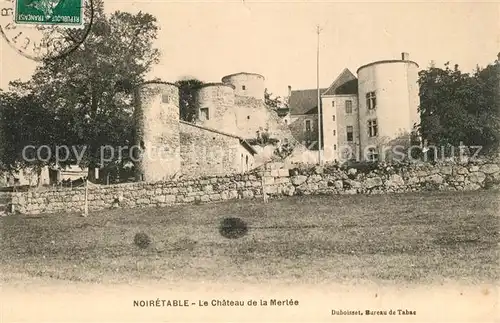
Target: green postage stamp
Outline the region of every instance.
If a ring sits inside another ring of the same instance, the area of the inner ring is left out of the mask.
[[[15,23],[22,24],[52,25],[54,24],[61,25],[78,26],[83,24],[83,0],[15,0]]]

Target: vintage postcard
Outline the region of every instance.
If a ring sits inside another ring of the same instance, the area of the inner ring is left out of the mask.
[[[65,0],[0,0],[0,235],[0,322],[500,322],[500,2],[404,2],[276,1]]]

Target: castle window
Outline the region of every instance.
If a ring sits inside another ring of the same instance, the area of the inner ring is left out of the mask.
[[[332,101],[332,102],[331,106],[334,107],[335,107],[335,101]]]
[[[335,115],[332,116],[332,121],[335,121],[336,119]]]
[[[336,136],[336,130],[333,130],[333,136]]]
[[[242,85],[242,90],[246,90],[246,86],[244,85]]]
[[[366,103],[367,107],[369,110],[377,108],[376,107],[376,97],[375,92],[368,92],[366,95]]]
[[[203,121],[209,120],[209,109],[207,108],[201,108],[200,111],[200,120]]]
[[[368,131],[369,137],[376,137],[378,134],[378,129],[377,120],[375,119],[368,121]]]
[[[351,114],[352,112],[352,101],[350,100],[346,100],[345,103],[345,108],[346,114]]]
[[[311,124],[311,120],[305,120],[305,131],[307,132],[311,132],[312,130]]]
[[[368,151],[368,160],[374,162],[378,160],[378,151],[374,148],[369,148]]]
[[[167,104],[169,103],[169,99],[170,99],[168,95],[164,94],[162,96],[162,103],[167,103]]]
[[[247,119],[250,119],[250,116],[247,116]]]
[[[334,145],[334,150],[338,149],[337,148],[337,145],[335,143]]]
[[[347,126],[346,129],[347,136],[347,140],[348,142],[352,142],[353,140],[353,126]]]

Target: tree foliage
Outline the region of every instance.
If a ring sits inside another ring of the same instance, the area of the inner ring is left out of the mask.
[[[282,99],[278,96],[274,97],[272,93],[268,92],[267,87],[264,92],[264,101],[265,103],[270,109],[275,110],[276,110],[283,107],[284,104]]]
[[[427,141],[429,145],[458,147],[461,143],[466,146],[482,146],[481,154],[489,154],[498,151],[500,140],[499,86],[500,82],[498,61],[497,65],[491,64],[484,68],[477,68],[472,74],[461,72],[458,65],[451,67],[449,63],[445,64],[444,68],[437,68],[433,66],[419,73],[420,95],[420,113],[421,121],[418,128],[423,139]]]
[[[195,96],[195,89],[204,84],[203,82],[197,79],[177,80],[176,84],[179,88],[179,99],[180,119],[188,122],[192,122],[196,119]]]
[[[81,166],[98,167],[100,158],[100,147],[107,145],[115,146],[124,146],[132,142],[132,125],[133,101],[132,97],[135,86],[143,82],[146,75],[159,59],[159,51],[152,46],[157,36],[158,28],[156,18],[149,14],[140,12],[136,14],[118,11],[108,15],[104,14],[102,1],[95,0],[93,23],[86,39],[78,48],[67,55],[55,60],[44,60],[36,69],[30,80],[26,82],[11,82],[10,92],[0,92],[2,105],[2,118],[4,122],[4,131],[9,140],[4,149],[4,164],[11,165],[22,162],[19,158],[20,149],[25,145],[64,145],[70,147],[86,147],[84,159]],[[84,30],[70,29],[66,35],[70,38],[75,38]],[[55,163],[53,159],[45,164]]]

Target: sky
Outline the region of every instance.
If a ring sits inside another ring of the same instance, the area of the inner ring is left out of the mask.
[[[493,62],[500,51],[500,2],[357,2],[291,1],[216,1],[118,0],[105,0],[105,11],[149,12],[158,18],[160,29],[155,45],[162,53],[160,63],[154,67],[149,76],[172,82],[185,77],[194,77],[206,82],[219,82],[224,75],[240,72],[250,72],[262,74],[266,79],[266,86],[274,95],[286,95],[288,84],[294,89],[316,88],[316,59],[317,41],[316,26],[321,25],[320,42],[320,87],[328,87],[344,68],[349,68],[354,74],[359,66],[378,60],[401,58],[401,52],[405,52],[424,69],[433,61],[439,67],[448,61],[459,64],[462,70],[470,72],[478,65],[483,66]],[[16,53],[4,40],[0,38],[0,87],[5,89],[9,81],[16,79],[26,80],[30,77],[36,63]]]

